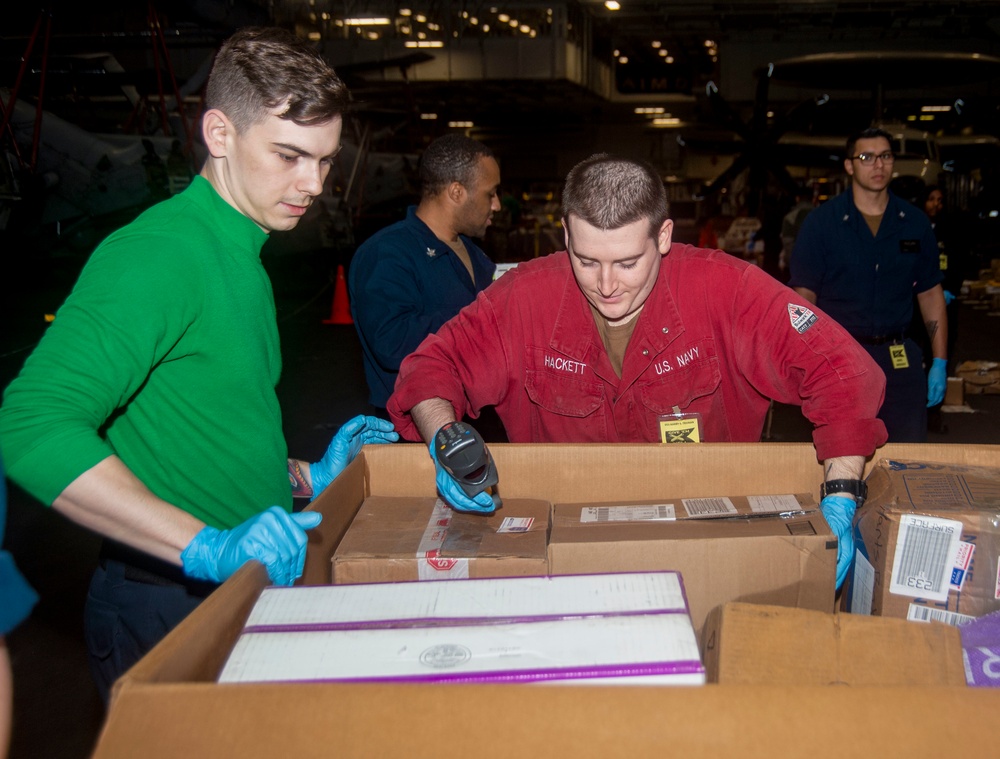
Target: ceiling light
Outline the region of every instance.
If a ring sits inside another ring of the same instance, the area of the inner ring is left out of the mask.
[[[668,54],[668,50],[664,48],[662,48],[658,50],[658,54],[662,57],[666,57]]]
[[[419,40],[424,40],[428,37],[427,36],[425,32],[422,31],[417,33],[417,36]]]
[[[320,40],[321,36],[320,32],[312,31],[314,32],[309,32],[308,37],[309,40],[314,42]]]
[[[674,58],[675,57],[667,55],[664,60],[668,64],[670,64],[674,63]]]
[[[503,22],[501,23],[506,23],[510,20],[510,16],[506,13],[502,13],[498,15],[498,21]]]
[[[704,42],[704,46],[707,48],[715,47],[716,45],[715,41],[710,39],[706,39]]]
[[[408,17],[412,15],[412,10],[408,8],[401,8],[399,11],[399,15],[406,17]]]
[[[420,118],[423,120],[435,120],[438,118],[438,114],[434,113],[421,113]]]
[[[443,48],[444,44],[443,41],[437,40],[430,40],[423,39],[419,40],[409,40],[404,43],[404,46],[408,48]]]
[[[427,25],[428,29],[432,31],[436,31],[440,30],[440,26],[438,24],[434,23],[430,23]]]
[[[420,23],[424,23],[428,20],[426,16],[422,14],[419,14],[415,16],[415,20]]]
[[[391,23],[389,18],[381,17],[360,17],[358,18],[348,18],[344,19],[344,24],[350,26],[388,25]]]
[[[636,107],[633,112],[640,115],[647,114],[663,114],[665,110],[662,106],[649,106],[647,107]]]
[[[519,31],[520,31],[525,34],[528,34],[531,30],[531,28],[526,24],[524,24],[519,27]]]
[[[618,62],[623,65],[627,64],[629,60],[627,56],[621,56],[618,58]]]
[[[478,18],[474,16],[469,18],[469,22],[473,25],[477,25],[478,23]]]
[[[655,49],[660,49],[662,44],[660,40],[655,40],[651,42],[651,46]]]
[[[664,117],[652,119],[652,125],[659,127],[668,127],[679,126],[681,122],[678,117]]]
[[[448,127],[453,128],[470,128],[474,126],[473,121],[448,121]]]
[[[484,33],[488,33],[490,30],[490,25],[488,24],[483,24],[482,28]]]
[[[951,105],[926,105],[921,107],[921,111],[926,113],[931,112],[947,112],[951,110]]]
[[[613,11],[618,11],[621,7],[620,3],[615,0],[606,0],[604,4],[607,9]]]

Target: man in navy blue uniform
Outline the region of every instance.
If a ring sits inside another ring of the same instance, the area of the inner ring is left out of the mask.
[[[837,321],[866,349],[887,375],[886,396],[878,417],[885,422],[891,442],[926,442],[927,430],[927,407],[940,403],[945,391],[947,355],[947,319],[937,244],[927,214],[888,191],[894,160],[889,133],[872,127],[848,139],[844,167],[851,180],[851,188],[808,214],[792,251],[790,286]],[[924,357],[919,346],[907,332],[913,316],[914,295],[930,340],[932,356]]]
[[[351,264],[348,281],[352,314],[361,342],[371,405],[383,412],[393,389],[400,364],[423,340],[475,299],[476,295],[492,282],[496,266],[471,238],[481,238],[490,224],[493,213],[501,208],[499,197],[500,172],[498,163],[487,146],[458,134],[438,138],[427,147],[420,159],[419,174],[421,197],[419,204],[408,209],[406,218],[376,233],[358,248]]]

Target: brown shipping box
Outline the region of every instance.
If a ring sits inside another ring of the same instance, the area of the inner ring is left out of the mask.
[[[619,686],[269,684],[219,685],[215,681],[268,577],[260,564],[249,564],[236,573],[118,681],[94,757],[174,759],[179,756],[238,756],[244,759],[284,757],[457,756],[495,757],[556,755],[589,758],[670,753],[687,756],[739,756],[745,759],[781,759],[785,757],[926,756],[959,750],[976,757],[996,753],[995,715],[1000,711],[1000,690],[942,686],[862,686],[851,688],[810,685],[710,685],[680,689]],[[665,491],[681,497],[713,496],[719,493],[815,493],[824,473],[811,444],[800,443],[635,445],[491,445],[499,470],[501,496],[569,502],[656,498]],[[311,532],[302,584],[329,583],[331,558],[366,496],[435,496],[434,468],[423,445],[370,446],[308,507],[324,513],[324,521]],[[887,445],[880,454],[891,458],[987,465],[1000,460],[1000,446]]]
[[[334,553],[332,560],[332,582],[336,584],[547,575],[547,544],[551,508],[548,501],[515,498],[506,500],[501,509],[491,515],[457,513],[435,497],[401,497],[369,496],[364,502]]]
[[[1000,394],[1000,363],[988,361],[965,361],[956,368],[956,376],[962,379],[964,384],[963,389],[965,395],[986,394]]]
[[[746,497],[698,498],[687,504],[679,498],[648,502],[554,504],[552,533],[549,544],[549,571],[554,575],[620,571],[679,570],[684,580],[693,625],[699,636],[708,613],[717,605],[737,600],[833,611],[836,570],[837,542],[810,495],[784,495],[789,516],[769,516],[751,510]],[[596,521],[593,512],[654,513],[657,507],[679,513],[675,521],[652,518],[617,521]],[[723,510],[714,512],[717,518],[690,518],[689,513],[703,513],[707,503],[727,502],[736,514],[722,519]]]
[[[1000,609],[1000,468],[962,465],[900,458],[881,458],[868,476],[869,497],[855,519],[856,553],[850,584],[844,597],[850,612],[958,624]]]
[[[717,607],[710,616],[706,626],[703,657],[709,682],[731,685],[798,685],[901,686],[966,685],[961,636],[958,628],[937,624],[912,624],[902,620],[736,602]]]

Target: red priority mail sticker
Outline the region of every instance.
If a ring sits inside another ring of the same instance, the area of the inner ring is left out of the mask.
[[[816,315],[808,307],[793,303],[788,303],[787,307],[792,327],[800,334],[802,334],[812,327],[817,320]]]
[[[444,558],[439,556],[440,552],[437,548],[426,552],[424,558],[431,567],[440,571],[449,571],[455,567],[459,560],[455,558]]]

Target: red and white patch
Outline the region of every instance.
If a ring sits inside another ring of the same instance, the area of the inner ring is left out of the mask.
[[[788,303],[787,307],[792,327],[800,334],[803,334],[814,325],[819,318],[809,308],[795,303]]]

